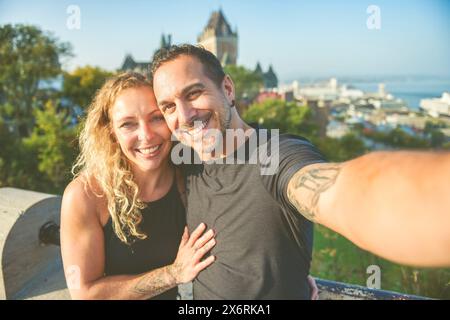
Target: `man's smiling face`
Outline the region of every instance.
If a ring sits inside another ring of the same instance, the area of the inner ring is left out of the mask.
[[[214,129],[224,133],[230,116],[230,105],[234,95],[234,89],[230,78],[226,76],[221,85],[219,86],[205,74],[203,66],[197,58],[185,55],[181,55],[171,61],[166,62],[157,69],[153,76],[153,86],[158,105],[164,116],[168,126],[180,141],[192,147],[200,153],[214,143],[211,139],[205,138],[207,130]]]

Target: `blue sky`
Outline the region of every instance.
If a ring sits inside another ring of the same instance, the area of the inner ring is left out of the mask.
[[[307,76],[336,76],[435,75],[450,77],[450,1],[444,0],[336,1],[330,0],[317,1],[233,0],[131,0],[127,1],[43,0],[0,0],[0,23],[30,23],[52,32],[61,40],[72,43],[75,55],[65,67],[72,70],[75,66],[89,64],[113,70],[120,66],[126,53],[131,53],[136,60],[148,61],[160,42],[161,33],[171,33],[175,43],[189,42],[195,43],[197,36],[206,24],[211,12],[221,7],[232,28],[238,28],[239,38],[239,50],[238,63],[253,69],[258,60],[266,70],[269,64],[273,65],[280,79],[284,81]],[[67,7],[72,4],[78,5],[81,11],[81,30],[70,30],[66,27]],[[381,30],[369,30],[365,24],[369,16],[365,9],[373,3],[381,9]]]

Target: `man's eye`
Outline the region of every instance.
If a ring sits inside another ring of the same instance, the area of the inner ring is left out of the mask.
[[[169,105],[165,105],[163,108],[163,112],[166,113],[172,113],[175,109],[175,105],[173,104],[167,104]]]
[[[188,92],[187,98],[190,100],[197,98],[200,95],[201,91],[199,90],[195,90],[193,91],[189,93]]]

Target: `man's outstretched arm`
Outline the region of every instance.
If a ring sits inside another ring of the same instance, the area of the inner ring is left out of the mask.
[[[422,266],[450,266],[450,152],[404,152],[374,152],[343,163],[319,163],[306,166],[297,172],[289,181],[287,193],[289,200],[301,214],[310,220],[323,225],[339,233],[362,248],[387,259],[403,264]]]

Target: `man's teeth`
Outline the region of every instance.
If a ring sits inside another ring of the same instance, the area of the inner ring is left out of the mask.
[[[140,152],[144,154],[150,154],[158,150],[161,146],[162,145],[156,145],[156,146],[148,148],[145,148],[139,149]]]
[[[197,127],[189,131],[190,134],[192,135],[196,135],[202,131],[207,125],[209,121],[209,119],[205,119],[207,120],[202,121],[200,126]]]

